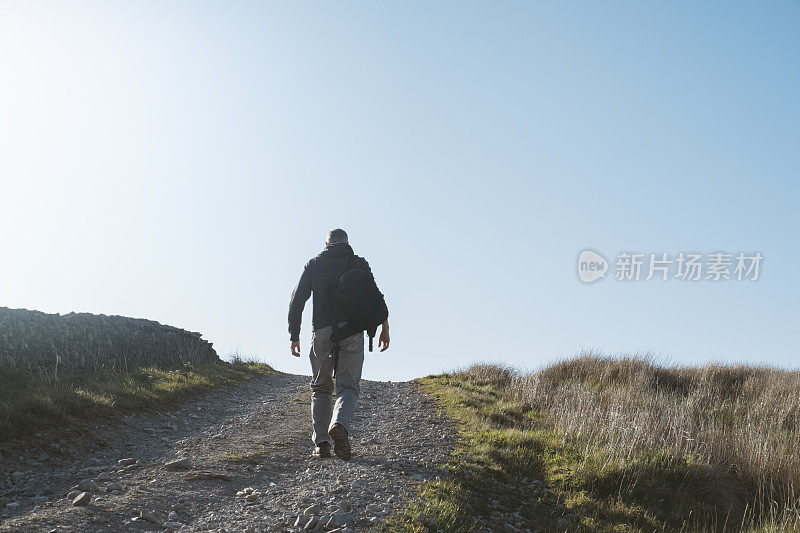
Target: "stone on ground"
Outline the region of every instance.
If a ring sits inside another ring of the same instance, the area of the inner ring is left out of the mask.
[[[189,469],[192,467],[191,462],[189,457],[182,457],[165,463],[165,468],[168,470],[174,470]]]
[[[92,496],[89,492],[81,492],[72,502],[72,506],[86,506],[91,502]]]

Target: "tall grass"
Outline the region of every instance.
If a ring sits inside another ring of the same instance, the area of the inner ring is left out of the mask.
[[[698,367],[665,367],[643,358],[607,358],[588,355],[561,362],[534,373],[523,373],[492,365],[477,365],[456,375],[471,382],[496,387],[508,399],[520,401],[538,411],[563,435],[565,440],[583,449],[585,459],[579,468],[594,490],[611,494],[624,501],[638,501],[644,492],[661,498],[664,509],[687,509],[675,503],[689,495],[700,503],[692,510],[712,529],[794,530],[800,528],[800,372],[765,367],[713,365]],[[664,478],[668,491],[649,486]],[[598,465],[595,450],[601,450],[602,463]]]

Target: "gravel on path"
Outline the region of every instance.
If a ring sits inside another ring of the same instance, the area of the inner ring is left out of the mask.
[[[420,482],[439,476],[456,435],[439,409],[414,383],[362,381],[362,392],[351,438],[354,455],[352,461],[313,457],[310,436],[310,390],[307,376],[276,374],[213,392],[171,410],[131,414],[98,424],[78,423],[69,428],[45,432],[0,446],[0,531],[302,531],[363,531],[377,525],[383,518],[405,506]]]

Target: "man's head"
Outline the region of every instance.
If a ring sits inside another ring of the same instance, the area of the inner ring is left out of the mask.
[[[337,228],[331,230],[328,232],[326,244],[348,243],[348,237],[346,232],[343,229]]]

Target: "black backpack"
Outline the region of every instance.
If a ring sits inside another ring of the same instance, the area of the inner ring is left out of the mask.
[[[382,295],[377,286],[373,277],[364,270],[353,266],[355,255],[348,262],[344,272],[329,287],[328,300],[331,306],[331,314],[334,320],[331,338],[334,343],[362,331],[366,331],[369,338],[369,351],[373,351],[373,340],[378,326],[382,324],[388,317],[388,311]],[[338,327],[339,322],[348,322],[342,328]]]

